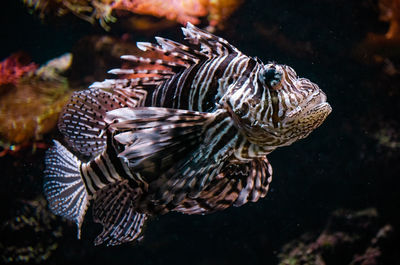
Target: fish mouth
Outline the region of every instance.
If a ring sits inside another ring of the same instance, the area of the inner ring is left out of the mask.
[[[327,98],[326,94],[322,91],[320,89],[319,93],[320,93],[318,98],[319,103],[317,103],[312,107],[310,111],[320,110],[324,110],[324,111],[326,114],[326,116],[330,114],[332,110],[332,108],[328,102],[327,103]]]
[[[320,90],[317,96],[315,94],[307,100],[302,104],[298,106],[294,109],[286,114],[286,119],[290,121],[291,120],[297,119],[300,117],[311,115],[317,113],[324,113],[325,117],[331,113],[332,109],[330,105],[327,101],[327,97],[325,93],[321,91]]]
[[[327,101],[327,97],[325,93],[323,91],[319,90],[317,96],[314,94],[307,102],[306,100],[306,105],[303,109],[307,112],[311,112],[318,109],[323,109],[325,108],[330,109],[329,113],[331,112],[331,108],[329,103]]]
[[[310,111],[320,110],[324,110],[324,113],[325,111],[326,115],[328,115],[332,112],[332,108],[328,102],[323,102],[319,104],[318,104],[311,109]]]
[[[325,93],[321,90],[319,90],[317,95],[310,99],[310,103],[308,108],[306,109],[306,113],[308,114],[315,113],[319,113],[324,116],[326,117],[327,116],[331,113],[332,109],[332,108],[328,102],[327,101],[327,97]]]

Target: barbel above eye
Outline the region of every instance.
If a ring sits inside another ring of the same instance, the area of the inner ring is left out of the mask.
[[[267,64],[261,72],[260,75],[260,80],[268,87],[272,89],[276,89],[277,87],[281,82],[283,74],[281,69],[278,69],[275,65],[271,64]]]

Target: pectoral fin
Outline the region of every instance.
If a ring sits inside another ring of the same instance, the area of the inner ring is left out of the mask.
[[[141,107],[137,108],[123,108],[114,110],[107,113],[105,121],[108,123],[110,130],[114,132],[114,137],[123,147],[119,155],[127,160],[130,168],[133,170],[138,170],[148,172],[154,172],[167,169],[175,163],[183,158],[197,147],[201,142],[202,133],[206,125],[213,120],[214,116],[212,113],[205,113],[183,110],[153,107]]]
[[[247,163],[239,164],[235,164],[229,163],[223,167],[221,171],[218,175],[200,194],[197,198],[192,198],[188,197],[180,203],[180,205],[173,210],[188,214],[206,214],[225,209],[233,205],[236,206],[240,206],[250,201],[254,202],[266,195],[272,178],[272,168],[266,158],[262,158],[260,159],[255,159]]]

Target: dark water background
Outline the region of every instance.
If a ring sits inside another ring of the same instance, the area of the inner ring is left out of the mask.
[[[374,206],[378,211],[381,223],[391,223],[394,228],[394,236],[398,238],[400,201],[400,163],[399,149],[386,147],[379,143],[379,133],[381,128],[390,128],[399,134],[399,115],[400,75],[387,75],[380,64],[367,63],[374,53],[369,51],[357,56],[357,47],[365,38],[368,32],[386,33],[388,24],[378,21],[379,12],[376,1],[312,0],[247,0],[228,22],[225,30],[215,32],[225,38],[246,54],[259,57],[264,61],[271,60],[292,66],[299,75],[310,79],[321,87],[327,95],[333,111],[324,124],[307,138],[287,147],[276,150],[268,157],[274,169],[272,187],[266,198],[239,208],[233,208],[207,216],[190,216],[174,213],[152,219],[146,227],[144,240],[138,244],[109,247],[94,247],[92,241],[102,229],[89,218],[85,221],[81,240],[76,239],[75,227],[58,218],[59,225],[63,227],[63,236],[57,239],[58,247],[44,264],[217,264],[221,265],[250,264],[278,264],[277,255],[284,244],[306,232],[322,230],[331,212],[341,208],[356,210]],[[101,28],[95,27],[74,17],[62,19],[50,19],[43,23],[35,16],[30,15],[20,1],[2,1],[0,56],[1,60],[13,52],[23,50],[31,54],[33,60],[39,64],[72,50],[79,39],[88,34],[106,34]],[[41,192],[44,151],[38,150],[34,155],[27,153],[0,158],[2,175],[1,202],[5,218],[13,215],[20,199],[33,199]],[[156,34],[179,40],[181,33],[177,27]],[[397,251],[391,251],[382,264],[400,264]],[[25,242],[33,236],[21,234],[18,238],[4,238],[0,239]],[[151,40],[152,36],[133,33],[134,40]],[[273,35],[268,34],[272,28],[277,30]],[[120,36],[122,32],[108,33]],[[400,58],[392,57],[394,62]]]

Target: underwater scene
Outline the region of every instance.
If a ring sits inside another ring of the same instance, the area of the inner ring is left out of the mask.
[[[400,265],[400,117],[400,0],[303,0],[4,0],[2,4],[0,58],[0,151],[1,185],[0,264],[94,264],[295,265]]]

